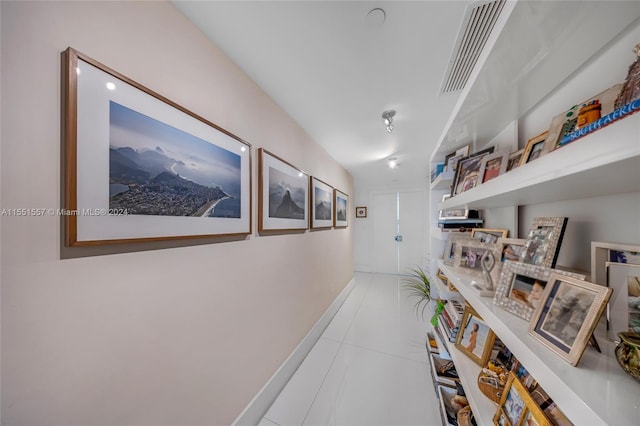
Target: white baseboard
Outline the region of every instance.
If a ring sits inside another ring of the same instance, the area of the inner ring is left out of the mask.
[[[297,346],[291,354],[236,419],[232,425],[235,426],[255,426],[261,421],[263,417],[315,344],[346,299],[349,294],[355,285],[355,280],[352,278],[342,291],[336,298],[321,317]]]

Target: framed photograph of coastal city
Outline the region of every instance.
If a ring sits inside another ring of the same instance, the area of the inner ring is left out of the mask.
[[[72,48],[62,53],[63,67],[62,95],[63,99],[64,200],[61,212],[65,219],[65,246],[80,246],[192,238],[241,236],[251,234],[251,145],[214,124]]]
[[[333,225],[333,215],[334,211],[333,206],[333,187],[314,177],[311,177],[310,193],[311,205],[311,228],[316,229],[331,228]]]
[[[348,226],[349,196],[345,193],[334,188],[334,227],[339,228],[343,228]]]
[[[303,231],[308,229],[309,219],[309,176],[289,163],[266,150],[259,148],[258,153],[258,229],[259,233],[271,233],[281,231]]]

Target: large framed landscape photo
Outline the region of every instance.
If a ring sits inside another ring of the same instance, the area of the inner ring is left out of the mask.
[[[299,230],[308,230],[309,216],[308,196],[309,186],[309,176],[297,168],[271,153],[261,148],[258,152],[259,185],[258,200],[258,232],[269,232]]]
[[[78,246],[220,236],[241,236],[251,233],[251,146],[236,136],[70,47],[63,54],[63,83],[65,172],[64,181],[65,245]]]
[[[314,177],[311,177],[311,198],[311,206],[312,210],[311,215],[311,228],[316,229],[331,228],[333,225],[333,215],[334,211],[333,206],[333,187]]]

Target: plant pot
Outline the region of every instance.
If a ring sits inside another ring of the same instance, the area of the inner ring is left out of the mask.
[[[622,332],[617,334],[621,341],[617,346],[615,350],[617,360],[624,371],[636,379],[640,380],[640,333]]]

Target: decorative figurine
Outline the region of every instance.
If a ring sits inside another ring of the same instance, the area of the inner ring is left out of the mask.
[[[491,250],[486,250],[481,260],[482,272],[483,277],[485,282],[484,289],[490,291],[494,290],[494,284],[490,273],[495,265],[495,258]]]
[[[635,46],[634,51],[636,58],[635,62],[630,65],[627,77],[624,82],[622,90],[615,103],[615,109],[620,108],[640,98],[640,43]]]

